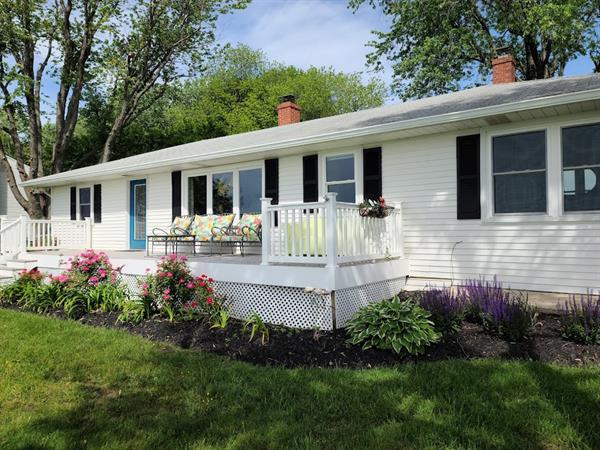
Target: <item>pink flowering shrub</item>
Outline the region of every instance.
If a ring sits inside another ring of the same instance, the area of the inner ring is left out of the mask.
[[[18,276],[14,282],[0,287],[0,304],[6,304],[19,303],[25,292],[32,289],[37,289],[43,285],[44,275],[36,268],[29,270],[25,269],[19,272]]]
[[[197,314],[201,314],[210,316],[224,307],[223,299],[216,297],[212,285],[214,280],[206,275],[195,277],[191,272],[185,256],[170,255],[162,258],[154,274],[148,274],[140,285],[141,291],[141,301],[146,306],[147,314],[156,313],[167,316],[172,321],[176,316],[190,318]]]
[[[112,283],[116,281],[117,272],[113,267],[106,252],[96,252],[90,249],[73,258],[68,259],[67,271],[53,279],[61,283],[74,282],[90,286],[97,286],[101,284]]]
[[[37,269],[38,268],[34,268],[29,270],[25,269],[21,270],[17,279],[17,282],[26,283],[33,283],[38,284],[42,282],[44,278],[44,274]]]

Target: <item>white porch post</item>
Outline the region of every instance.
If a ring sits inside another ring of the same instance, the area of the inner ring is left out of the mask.
[[[326,207],[325,206],[326,214],[326,236],[327,262],[326,267],[337,267],[337,201],[336,199],[337,193],[325,193]]]
[[[26,230],[27,220],[26,216],[22,215],[19,218],[19,253],[23,253],[26,252],[27,244],[27,235]]]
[[[85,241],[86,249],[91,249],[92,247],[92,223],[91,218],[87,217],[89,218],[85,218]]]
[[[272,200],[271,198],[261,198],[261,209],[262,219],[261,217],[262,225],[262,241],[261,245],[262,257],[261,265],[269,265],[269,255],[271,247],[271,229],[270,216],[268,208],[271,204]]]

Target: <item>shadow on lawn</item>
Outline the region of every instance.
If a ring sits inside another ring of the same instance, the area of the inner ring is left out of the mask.
[[[565,373],[561,368],[536,364],[499,363],[491,361],[461,361],[408,365],[397,369],[365,371],[335,370],[290,370],[262,368],[226,361],[210,355],[168,350],[138,362],[151,370],[147,380],[129,379],[127,373],[120,374],[121,381],[108,386],[98,386],[81,379],[78,396],[81,400],[72,408],[28,424],[32,434],[58,435],[65,448],[207,448],[412,448],[435,447],[531,448],[566,446],[592,446],[600,440],[600,434],[591,412],[598,411],[599,405],[593,394],[580,390],[581,384],[594,379],[597,387],[598,373]],[[35,442],[24,442],[22,448],[36,448]]]

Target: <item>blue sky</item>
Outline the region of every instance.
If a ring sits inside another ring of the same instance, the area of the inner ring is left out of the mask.
[[[365,66],[365,57],[369,50],[365,43],[372,39],[371,30],[386,28],[386,18],[376,10],[363,6],[355,13],[347,7],[347,0],[254,0],[247,8],[221,18],[218,23],[217,38],[222,42],[246,44],[253,48],[263,50],[269,59],[304,68],[330,66],[344,72],[365,71],[365,79],[372,75]],[[387,71],[377,76],[389,83],[391,74]]]
[[[253,48],[263,50],[269,59],[303,68],[313,67],[333,67],[336,71],[353,72],[361,71],[365,80],[375,76],[382,79],[388,86],[391,81],[391,71],[389,67],[381,73],[373,73],[365,66],[366,56],[370,49],[366,43],[372,39],[371,30],[387,30],[387,19],[379,12],[363,4],[356,13],[347,8],[347,0],[254,0],[247,8],[223,17],[219,19],[216,34],[219,43],[243,43]],[[593,67],[589,58],[581,58],[567,65],[566,75],[588,74],[592,72]],[[42,108],[47,111],[53,107],[57,89],[56,85],[48,76],[43,87],[49,103]],[[389,98],[388,102],[393,102],[395,98]]]
[[[365,65],[365,56],[370,50],[366,43],[372,39],[371,30],[387,30],[386,18],[378,11],[364,5],[355,13],[347,7],[347,0],[253,0],[247,9],[238,11],[219,20],[217,34],[219,41],[235,44],[239,42],[246,44],[253,48],[263,50],[270,59],[304,68],[312,66],[331,66],[337,70],[347,72],[363,71],[365,79],[373,75]],[[581,58],[572,62],[567,66],[566,75],[590,74],[594,67],[588,58]],[[388,84],[391,80],[391,71],[387,69],[383,73],[376,74]]]

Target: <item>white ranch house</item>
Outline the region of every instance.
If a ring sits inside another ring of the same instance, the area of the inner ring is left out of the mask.
[[[45,221],[22,218],[3,225],[0,234],[2,256],[11,267],[27,264],[58,271],[66,256],[88,247],[106,251],[130,275],[140,275],[157,260],[144,254],[146,238],[155,227],[167,228],[175,216],[224,212],[262,212],[262,245],[251,255],[196,256],[189,260],[194,271],[215,277],[219,290],[233,300],[236,315],[243,316],[253,309],[271,323],[327,328],[342,325],[361,304],[391,296],[403,288],[416,289],[429,284],[448,284],[469,278],[497,276],[508,287],[544,292],[581,293],[600,287],[600,79],[598,75],[523,82],[500,80],[489,86],[317,120],[299,122],[299,107],[290,98],[278,108],[281,127],[195,142],[28,181],[26,185],[51,189],[51,218]],[[397,208],[385,219],[359,217],[356,203],[380,195]],[[324,295],[304,291],[307,286],[323,289]],[[212,191],[225,186],[226,198]]]

